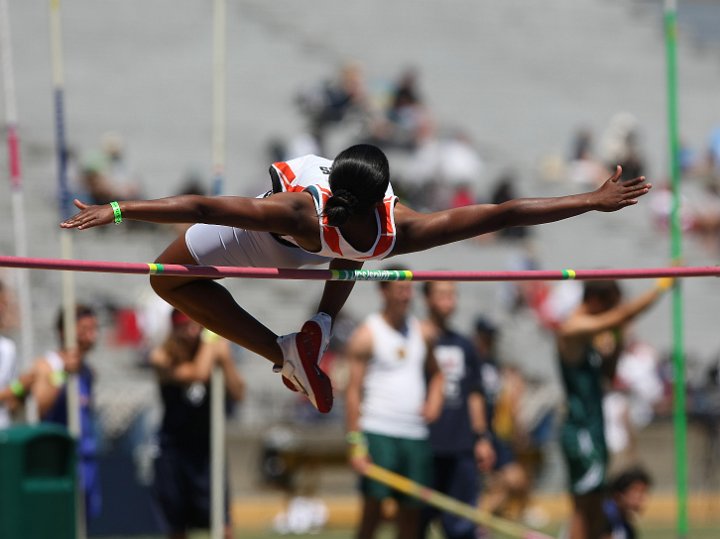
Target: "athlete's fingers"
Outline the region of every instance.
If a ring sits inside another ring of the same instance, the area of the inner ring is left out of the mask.
[[[623,191],[625,195],[632,195],[636,193],[646,192],[652,187],[648,184],[641,184],[631,187],[627,188]]]
[[[622,173],[622,167],[619,165],[617,165],[614,174],[608,179],[613,182],[617,182],[620,178]]]
[[[643,176],[641,176],[623,182],[623,186],[630,187],[635,186],[643,183],[647,179]]]
[[[74,201],[73,202],[76,207],[82,210],[88,207],[89,206],[78,199],[74,199]]]

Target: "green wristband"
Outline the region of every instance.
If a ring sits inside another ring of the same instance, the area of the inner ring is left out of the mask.
[[[67,373],[64,371],[53,371],[50,377],[52,385],[56,387],[62,387],[65,383],[67,379]]]
[[[349,444],[354,445],[360,445],[365,446],[367,445],[367,441],[364,434],[358,431],[352,431],[347,433],[346,440]]]
[[[120,224],[122,221],[122,215],[120,207],[117,201],[111,201],[110,204],[114,214],[114,220],[115,224]]]
[[[25,388],[23,384],[20,380],[16,379],[11,382],[9,388],[11,392],[14,396],[18,398],[22,398],[25,394]]]

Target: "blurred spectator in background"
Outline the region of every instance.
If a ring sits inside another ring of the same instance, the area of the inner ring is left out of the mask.
[[[496,346],[499,331],[485,317],[479,317],[475,325],[475,342],[482,365],[481,370],[489,405],[489,423],[493,432],[497,460],[493,473],[489,476],[485,493],[481,502],[481,508],[491,513],[515,520],[521,520],[532,526],[541,527],[547,524],[547,516],[540,508],[531,506],[531,494],[534,481],[544,465],[545,447],[552,434],[557,405],[557,387],[546,380],[536,380],[525,377],[520,367],[508,362],[498,364]],[[539,356],[543,352],[536,350]]]
[[[8,281],[4,272],[0,272],[0,333],[10,334],[19,329],[19,307],[17,298],[12,289],[6,284]],[[11,275],[8,271],[7,275]]]
[[[488,427],[480,374],[480,365],[471,341],[450,328],[450,320],[457,307],[457,291],[454,282],[425,282],[423,288],[429,318],[422,323],[426,341],[433,343],[433,353],[445,380],[443,407],[439,418],[430,425],[430,444],[433,455],[434,468],[433,481],[435,489],[462,502],[473,506],[477,505],[480,488],[480,472],[489,472],[494,465],[495,457],[491,434]],[[423,508],[421,537],[427,536],[431,521],[439,517],[447,539],[476,539],[478,532],[477,525],[472,521],[429,507]]]
[[[655,406],[662,400],[664,388],[659,369],[659,356],[653,347],[635,338],[630,337],[620,353],[614,378],[609,381],[609,390],[605,393],[603,401],[603,411],[606,423],[605,435],[610,457],[610,470],[621,470],[640,461],[636,446],[636,432],[647,426],[653,420]]]
[[[22,383],[18,381],[12,386],[11,381],[15,378],[17,366],[16,346],[12,340],[0,334],[0,429],[7,428],[11,424],[10,410],[14,397],[18,397],[17,393],[23,394],[25,390],[16,384]],[[0,279],[0,332],[3,328],[2,322],[8,306],[8,295],[4,283]],[[5,399],[3,400],[2,389],[8,389]]]
[[[440,210],[476,204],[475,190],[481,181],[485,166],[477,150],[466,133],[458,128],[448,133],[424,137],[402,167],[400,175],[405,179],[399,183],[413,204],[431,210]]]
[[[346,394],[347,426],[351,465],[361,475],[370,462],[400,474],[424,486],[432,485],[432,457],[428,440],[428,425],[439,417],[443,404],[443,377],[435,361],[430,344],[426,342],[419,320],[409,314],[413,293],[413,283],[409,281],[379,282],[383,304],[380,312],[369,316],[352,334],[347,345],[346,356],[350,366],[350,375]],[[396,535],[399,539],[418,539],[422,502],[404,495],[383,484],[364,478],[361,482],[362,500],[361,518],[356,534],[357,539],[373,539],[383,518],[383,500],[393,497],[397,500]]]
[[[621,291],[616,281],[585,281],[582,302],[557,329],[557,346],[563,383],[566,395],[566,415],[561,432],[561,444],[568,468],[569,486],[573,501],[573,514],[570,522],[569,539],[597,539],[603,535],[606,523],[602,515],[602,506],[608,460],[602,404],[603,400],[602,380],[612,377],[622,345],[623,331],[628,322],[652,306],[672,284],[671,279],[662,279],[650,290],[630,300],[622,301]]]
[[[635,519],[644,511],[652,484],[651,476],[642,468],[634,467],[626,470],[615,477],[610,483],[609,494],[603,503],[603,512],[607,522],[605,531],[606,536],[612,539],[636,539],[638,535],[635,528]]]
[[[80,177],[79,186],[82,193],[94,204],[106,204],[114,200],[124,200],[133,195],[131,191],[127,191],[117,188],[113,183],[112,178],[108,176],[105,161],[101,155],[94,154],[84,159],[81,165],[79,173]]]
[[[77,446],[80,483],[84,497],[86,517],[91,518],[99,516],[102,504],[97,458],[98,446],[98,438],[95,427],[95,416],[93,390],[94,382],[94,375],[85,357],[94,347],[97,341],[98,325],[96,314],[89,306],[77,305],[75,309],[77,340],[77,348],[67,349],[64,344],[64,311],[60,310],[55,324],[60,348],[56,351],[50,351],[35,360],[31,368],[13,381],[11,386],[0,389],[0,401],[14,400],[17,404],[25,395],[31,394],[35,400],[41,421],[59,424],[68,428],[68,409],[67,378],[70,373],[77,374],[79,385],[80,427],[80,438]]]
[[[519,404],[523,396],[524,383],[518,369],[504,366],[498,374],[496,399],[493,404],[490,420],[494,437],[494,445],[497,458],[497,462],[492,474],[488,478],[485,495],[480,507],[490,513],[517,520],[521,518],[529,502],[530,486],[530,479],[527,471],[518,460],[515,448],[515,438],[521,435],[517,421]]]
[[[708,138],[707,155],[708,168],[710,179],[715,182],[720,182],[720,124],[718,126],[712,129]]]
[[[83,192],[87,193],[87,196],[93,204],[106,204],[111,201],[119,199],[118,194],[114,189],[109,179],[105,174],[101,162],[87,159],[81,164],[80,175],[80,186]]]
[[[639,122],[635,116],[625,111],[614,115],[604,133],[602,141],[603,160],[608,170],[614,170],[618,164],[623,168],[622,179],[626,180],[640,176],[645,173],[645,159],[640,146],[640,139]]]
[[[210,470],[210,400],[212,388],[209,383],[212,370],[215,365],[221,366],[224,374],[227,411],[244,396],[244,382],[236,370],[228,341],[207,331],[180,311],[174,309],[171,314],[172,331],[166,341],[152,352],[150,361],[156,372],[164,412],[158,436],[159,453],[155,463],[154,492],[169,539],[185,539],[189,530],[195,528],[208,529],[210,524],[211,477]],[[229,483],[226,469],[225,486],[225,538],[230,539],[232,535],[229,511]]]
[[[114,192],[118,193],[123,198],[138,198],[142,196],[141,189],[137,175],[132,169],[128,161],[125,141],[121,134],[112,131],[108,131],[101,136],[101,149],[105,164],[105,172]]]
[[[75,307],[77,348],[70,350],[66,349],[64,343],[64,309],[60,310],[56,320],[56,329],[60,346],[59,351],[49,351],[42,357],[36,360],[34,366],[35,376],[31,391],[37,405],[41,421],[68,426],[68,410],[67,377],[69,373],[78,375],[80,415],[80,439],[78,445],[78,455],[81,479],[84,492],[87,517],[91,518],[99,516],[102,506],[102,500],[97,459],[99,439],[96,429],[96,414],[94,406],[94,395],[95,375],[87,361],[87,355],[96,345],[98,338],[98,320],[95,311],[88,306],[80,304]]]
[[[689,383],[687,400],[689,417],[698,428],[702,436],[703,445],[699,474],[701,478],[700,484],[707,490],[716,490],[720,484],[720,358],[716,357],[710,364],[701,369],[700,379],[694,383]],[[692,357],[683,359],[686,365],[692,363]],[[668,358],[668,365],[672,359]],[[670,378],[669,385],[673,382]]]
[[[326,141],[328,130],[332,127],[349,120],[354,116],[362,118],[369,114],[370,109],[362,70],[359,64],[353,63],[347,63],[341,67],[337,77],[333,80],[324,82],[320,85],[304,89],[297,95],[296,102],[307,122],[308,135],[290,142],[284,155],[277,155],[274,161],[282,161],[310,153],[321,155],[329,154]]]
[[[419,91],[419,72],[414,68],[410,67],[403,70],[391,93],[390,102],[383,116],[375,118],[370,127],[369,137],[363,142],[376,145],[385,150],[395,150],[413,151],[425,140],[430,137],[433,131],[433,123]]]
[[[95,204],[105,204],[115,200],[123,200],[142,197],[142,193],[137,179],[130,170],[126,159],[124,139],[116,132],[106,132],[101,139],[101,149],[87,153],[83,158],[77,172],[79,176],[79,196],[88,198]]]
[[[581,128],[576,133],[573,139],[572,148],[567,171],[569,180],[586,188],[596,188],[600,186],[609,173],[608,169],[594,156],[593,149],[593,137],[591,131],[587,128]]]

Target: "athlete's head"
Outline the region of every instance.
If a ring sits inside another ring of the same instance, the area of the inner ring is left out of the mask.
[[[386,156],[380,149],[374,146],[365,144],[359,144],[346,149],[338,154],[333,163],[332,170],[329,178],[329,182],[332,193],[325,206],[325,214],[331,226],[340,226],[345,223],[350,216],[366,212],[382,200],[389,184],[389,164]]]
[[[604,312],[617,306],[623,296],[620,287],[616,281],[612,280],[599,280],[597,281],[585,281],[584,285],[583,302],[593,315]]]

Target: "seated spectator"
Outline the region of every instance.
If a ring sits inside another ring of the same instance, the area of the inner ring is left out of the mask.
[[[574,138],[572,151],[568,165],[568,177],[570,181],[588,188],[596,188],[601,185],[608,173],[608,169],[597,159],[593,156],[592,141],[592,133],[587,129],[580,129],[576,134]]]
[[[131,169],[127,156],[126,146],[124,138],[119,133],[110,131],[103,134],[101,140],[101,149],[105,162],[105,172],[114,190],[118,195],[118,199],[135,199],[142,196],[137,173]]]
[[[102,205],[114,200],[124,200],[137,197],[141,194],[135,185],[126,184],[124,180],[116,182],[111,173],[110,163],[105,155],[99,152],[94,152],[85,157],[80,167],[79,176],[79,189],[86,194],[92,204]]]
[[[418,89],[418,72],[412,68],[407,68],[401,75],[392,92],[389,105],[383,117],[377,118],[370,127],[370,135],[367,143],[377,145],[384,149],[395,149],[409,151],[415,150],[423,140],[429,138],[433,130],[431,118]]]
[[[305,117],[308,123],[308,134],[312,141],[305,142],[315,148],[311,153],[322,155],[326,153],[326,136],[329,128],[346,120],[351,114],[366,115],[369,111],[369,107],[363,74],[359,64],[349,63],[342,66],[336,79],[325,82],[319,86],[311,87],[300,92],[296,100],[301,112]],[[303,151],[296,155],[283,155],[279,160],[284,160],[309,152]],[[294,141],[290,146],[296,146],[298,141]]]
[[[639,146],[639,122],[635,116],[626,112],[614,114],[604,134],[602,142],[603,152],[603,159],[608,169],[612,170],[615,166],[620,165],[623,170],[622,179],[625,180],[643,175],[645,170],[645,159]]]

